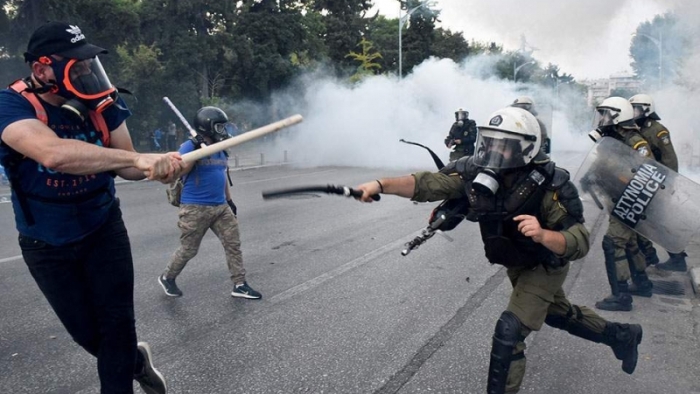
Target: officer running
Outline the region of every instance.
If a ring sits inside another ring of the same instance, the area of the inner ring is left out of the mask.
[[[525,338],[533,331],[541,330],[543,323],[584,339],[610,346],[626,373],[631,374],[635,369],[638,356],[637,348],[642,339],[642,326],[635,324],[625,324],[606,321],[588,307],[570,304],[562,287],[569,269],[569,261],[583,258],[589,250],[589,234],[583,223],[583,209],[576,187],[569,180],[569,173],[555,166],[540,150],[541,132],[536,118],[530,112],[509,106],[492,114],[488,125],[479,127],[475,155],[450,163],[438,173],[421,172],[396,178],[384,178],[357,186],[363,193],[361,201],[372,202],[371,196],[379,193],[392,194],[418,201],[436,201],[448,199],[463,199],[468,205],[467,220],[479,223],[486,256],[490,263],[504,265],[513,288],[507,310],[502,313],[495,327],[488,375],[487,392],[493,394],[518,392],[525,372]]]

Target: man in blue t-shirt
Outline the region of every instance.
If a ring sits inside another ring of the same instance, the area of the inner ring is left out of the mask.
[[[182,291],[178,288],[175,279],[181,273],[188,261],[196,256],[202,240],[208,229],[212,230],[222,243],[225,252],[227,265],[234,285],[231,296],[248,299],[259,299],[263,296],[247,284],[240,246],[240,238],[236,214],[237,209],[231,198],[226,178],[228,155],[224,152],[219,152],[192,163],[185,163],[183,173],[184,186],[181,194],[178,226],[181,230],[180,247],[176,250],[162,275],[158,279],[166,294],[173,297],[182,296]],[[194,140],[188,140],[180,146],[180,153],[184,154],[196,150],[195,144],[218,142],[229,137],[227,131],[228,117],[221,109],[209,106],[201,108],[196,115],[193,128],[199,133]]]
[[[98,360],[97,364],[102,393],[132,393],[134,378],[147,393],[166,394],[166,384],[162,376],[153,366],[150,348],[145,342],[137,343],[133,296],[133,262],[130,243],[115,193],[114,175],[134,181],[146,178],[168,183],[183,169],[179,153],[157,154],[140,154],[135,152],[125,121],[131,114],[107,77],[97,56],[108,51],[89,43],[78,26],[60,22],[49,22],[36,30],[31,37],[24,57],[31,70],[30,77],[13,83],[10,88],[0,91],[0,162],[5,168],[12,187],[12,201],[23,258],[38,286],[73,339]]]

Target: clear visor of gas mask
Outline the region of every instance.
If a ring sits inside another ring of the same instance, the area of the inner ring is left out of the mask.
[[[633,107],[634,113],[634,117],[635,119],[639,119],[646,118],[648,115],[650,107],[648,105],[640,104],[634,104]]]
[[[498,133],[494,136],[486,136],[482,133],[479,133],[476,143],[476,151],[474,157],[474,164],[481,167],[495,169],[503,169],[516,168],[525,165],[522,154],[523,150],[523,145],[530,146],[534,146],[534,141],[526,141],[519,136],[510,134]]]
[[[230,123],[217,123],[213,125],[214,136],[218,141],[223,140],[229,138],[233,135],[234,126]]]
[[[105,97],[116,90],[109,80],[98,58],[96,57],[91,59],[79,60],[73,59],[69,60],[65,68],[63,83],[67,90],[71,92],[81,99],[91,100]]]
[[[615,119],[620,116],[620,112],[614,109],[610,108],[597,108],[594,115],[593,126],[597,128],[603,128],[607,126],[612,126],[616,124]]]

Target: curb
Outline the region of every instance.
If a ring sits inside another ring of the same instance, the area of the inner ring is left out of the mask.
[[[696,295],[700,295],[700,268],[696,267],[697,268],[692,268],[689,272],[689,274],[691,281],[692,286],[694,291]]]

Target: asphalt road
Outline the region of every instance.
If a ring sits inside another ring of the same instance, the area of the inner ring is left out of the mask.
[[[163,185],[152,182],[123,183],[117,186],[133,247],[136,275],[135,291],[138,337],[151,343],[158,369],[167,377],[171,393],[484,393],[492,330],[509,297],[510,285],[502,268],[486,263],[477,226],[466,222],[450,233],[454,243],[437,236],[405,258],[400,255],[401,248],[423,228],[434,204],[414,204],[398,197],[384,196],[379,203],[363,204],[338,196],[307,195],[263,202],[260,191],[280,187],[329,183],[353,185],[380,177],[407,173],[377,169],[277,166],[233,172],[233,196],[238,206],[247,281],[265,296],[259,301],[233,299],[220,243],[208,233],[199,252],[178,279],[183,298],[166,297],[156,280],[178,244],[177,209],[167,204]],[[528,369],[522,393],[700,393],[697,300],[687,293],[682,296],[655,296],[650,299],[636,299],[634,312],[602,315],[612,320],[640,322],[646,327],[637,371],[632,376],[624,374],[610,349],[546,327],[528,338]],[[0,202],[0,393],[96,393],[99,389],[94,359],[73,343],[34,284],[19,254],[10,204]],[[609,293],[599,246],[608,220],[586,203],[586,216],[593,246],[586,259],[574,263],[565,286],[572,302],[588,306]],[[563,154],[560,161],[571,168],[579,158]]]

